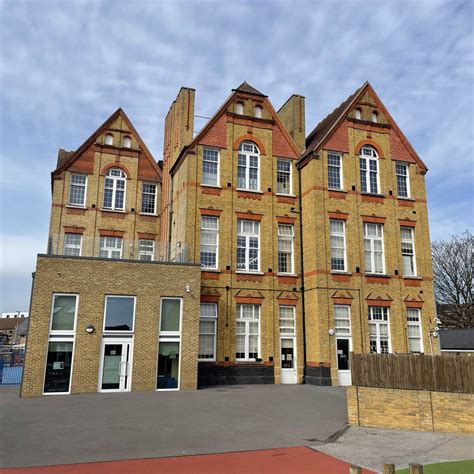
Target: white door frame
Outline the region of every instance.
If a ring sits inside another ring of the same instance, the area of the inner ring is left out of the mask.
[[[133,358],[133,338],[113,337],[108,338],[103,338],[101,342],[101,351],[99,373],[98,392],[105,393],[110,393],[129,392],[131,389],[132,376]],[[125,369],[127,377],[127,388],[123,387],[125,375],[120,375],[119,389],[102,389],[102,384],[103,368],[105,348],[106,344],[114,344],[118,345],[120,344],[125,348],[122,352],[122,357],[120,371],[122,372],[123,363],[126,362],[127,364]],[[126,349],[128,343],[129,345],[129,357],[128,363],[124,358],[126,355]]]
[[[297,384],[298,380],[297,367],[297,354],[296,335],[288,335],[280,334],[280,360],[281,382],[283,384]],[[293,341],[293,369],[286,369],[282,368],[282,362],[281,358],[282,350],[282,339],[289,339]],[[294,380],[293,382],[283,382],[283,373],[288,374],[289,377],[291,372],[293,372]]]
[[[352,336],[337,336],[336,339],[336,359],[338,378],[338,382],[340,386],[350,386],[351,384],[351,368],[349,364],[349,370],[339,370],[338,361],[338,355],[337,350],[338,352],[337,344],[338,340],[348,340],[349,342],[349,348],[348,358],[352,350]],[[349,383],[342,383],[341,380],[343,378],[347,378],[348,376]],[[348,363],[350,364],[350,359],[348,359]]]

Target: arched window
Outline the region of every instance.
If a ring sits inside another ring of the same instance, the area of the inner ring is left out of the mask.
[[[237,114],[243,115],[244,111],[244,107],[242,102],[238,102],[236,103],[236,107],[235,109]]]
[[[262,116],[262,107],[260,105],[256,105],[255,108],[255,117],[257,118],[261,118]]]
[[[373,111],[372,114],[372,122],[377,123],[378,121],[378,113],[375,111]]]
[[[131,138],[128,136],[124,136],[122,140],[122,146],[126,148],[131,148]]]
[[[105,144],[108,145],[113,145],[113,135],[109,133],[105,135]]]
[[[118,210],[123,211],[125,203],[126,175],[123,170],[116,168],[110,168],[106,174],[104,184],[104,198],[103,209]]]
[[[237,188],[245,190],[258,191],[259,189],[259,149],[253,142],[245,141],[239,145],[238,152],[238,177]]]
[[[360,152],[360,167],[361,189],[362,192],[372,193],[376,194],[379,193],[379,180],[378,157],[376,150],[372,147],[368,146],[363,146]]]
[[[361,110],[360,108],[356,108],[355,111],[355,118],[359,120],[361,119]]]

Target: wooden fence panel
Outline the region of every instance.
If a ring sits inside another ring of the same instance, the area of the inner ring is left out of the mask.
[[[352,385],[359,386],[415,390],[423,390],[464,393],[474,393],[474,357],[467,355],[446,354],[433,356],[420,354],[357,354],[351,353]]]

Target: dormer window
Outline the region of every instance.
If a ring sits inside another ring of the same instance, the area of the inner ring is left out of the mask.
[[[361,118],[361,110],[360,108],[356,108],[355,111],[355,118],[358,120],[362,119]]]
[[[378,113],[375,111],[373,111],[372,114],[372,122],[377,123],[378,121]]]
[[[113,135],[111,134],[106,134],[105,137],[105,144],[108,145],[113,145]]]
[[[131,148],[131,138],[128,136],[124,136],[122,140],[122,146],[125,148]]]
[[[236,105],[236,113],[242,115],[243,115],[244,109],[243,103],[241,102],[237,102]]]
[[[257,118],[261,118],[262,116],[262,107],[260,105],[256,105],[255,108],[255,117]]]

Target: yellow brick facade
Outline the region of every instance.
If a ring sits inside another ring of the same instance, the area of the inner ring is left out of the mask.
[[[334,304],[350,305],[350,338],[352,352],[370,351],[368,306],[389,307],[390,351],[407,353],[407,308],[420,309],[423,352],[438,351],[437,341],[429,336],[435,325],[435,314],[425,182],[426,169],[368,83],[325,119],[305,140],[304,97],[293,94],[277,113],[268,98],[245,83],[234,91],[199,133],[194,134],[194,89],[181,88],[165,119],[163,162],[159,167],[124,112],[119,108],[76,152],[63,154],[53,175],[53,196],[48,252],[59,256],[64,253],[64,233],[71,232],[83,235],[82,256],[98,257],[100,236],[119,236],[123,238],[123,259],[137,260],[139,238],[155,240],[155,259],[186,261],[198,265],[201,260],[201,220],[204,215],[219,218],[217,268],[195,273],[196,267],[168,267],[164,276],[151,264],[132,263],[120,267],[125,292],[144,287],[157,290],[148,304],[154,305],[161,294],[191,278],[196,312],[200,301],[217,303],[216,348],[213,360],[199,362],[199,383],[281,383],[280,306],[295,308],[295,333],[296,383],[339,384],[334,312]],[[53,268],[76,265],[75,259],[39,260],[44,267],[36,279],[42,282],[33,295],[33,323],[23,394],[40,394],[43,380],[46,327],[35,320],[50,317],[37,300],[50,300],[59,280],[47,285],[41,279]],[[260,305],[258,356],[242,362],[237,355],[237,308],[240,303]],[[239,219],[259,222],[259,271],[242,271],[237,268],[237,226]],[[364,263],[364,222],[383,224],[385,274],[367,274]],[[250,191],[238,188],[238,148],[244,142],[255,144],[259,153],[258,189]],[[113,166],[127,174],[124,212],[103,210],[105,173]],[[380,188],[375,196],[361,191],[359,153],[365,144],[377,150]],[[331,245],[329,227],[331,218],[345,221],[345,272],[331,271]],[[155,355],[144,352],[136,359],[150,357],[151,363],[134,364],[133,389],[148,390],[154,386],[157,339],[149,338]],[[278,272],[279,224],[293,225],[293,272],[284,274]],[[416,259],[416,277],[403,276],[400,231],[401,225],[413,228]],[[75,371],[80,381],[73,381],[72,391],[97,391],[97,377],[89,377],[99,364],[99,355],[82,355],[90,359],[82,382],[80,365]],[[87,197],[83,207],[68,204],[72,173],[87,175]],[[203,183],[203,158],[207,149],[218,153],[218,184],[210,186]],[[342,161],[342,190],[328,189],[328,153],[338,153]],[[96,312],[104,288],[119,287],[119,282],[105,272],[99,285],[83,286],[84,300],[94,299]],[[186,337],[194,338],[183,364],[196,368],[195,378],[183,383],[182,388],[197,386],[198,320]],[[284,194],[277,193],[277,164],[280,159],[291,164],[291,192]],[[152,183],[157,185],[156,213],[144,215],[141,210],[143,184]],[[407,163],[410,197],[402,200],[397,194],[396,163]],[[114,268],[117,262],[93,262],[99,269]],[[124,136],[131,138],[131,145],[124,146]],[[88,340],[101,340],[97,333]],[[107,142],[106,135],[112,135],[112,144]]]
[[[162,297],[182,298],[183,314],[181,331],[180,366],[180,389],[184,390],[197,388],[197,343],[199,312],[199,290],[200,270],[198,266],[134,261],[109,261],[102,259],[39,255],[38,259],[33,288],[30,325],[30,334],[27,345],[21,396],[27,397],[42,395],[48,344],[50,326],[53,297],[54,293],[78,294],[79,298],[74,343],[70,393],[88,393],[97,392],[99,388],[100,358],[101,345],[103,338],[105,295],[124,295],[136,297],[135,321],[133,336],[133,364],[131,372],[131,391],[151,391],[156,389],[160,311],[160,302]],[[91,324],[96,330],[89,335],[84,329]],[[191,291],[185,291],[188,284]]]
[[[349,424],[362,426],[429,431],[449,432],[474,434],[474,394],[421,391],[422,390],[410,390],[388,389],[368,387],[348,387],[347,392]]]

